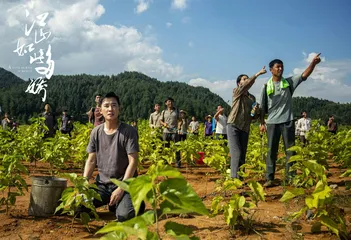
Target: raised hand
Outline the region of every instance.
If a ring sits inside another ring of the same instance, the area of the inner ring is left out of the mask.
[[[265,68],[265,65],[256,75],[257,78],[258,76],[266,73],[267,72]]]
[[[319,64],[321,61],[320,54],[322,53],[317,54],[314,58],[313,57],[312,63],[315,65]]]

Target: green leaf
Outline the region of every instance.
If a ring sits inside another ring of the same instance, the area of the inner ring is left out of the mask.
[[[80,213],[80,218],[82,222],[84,225],[88,225],[89,221],[91,220],[89,214],[85,212],[81,212],[83,213]]]
[[[308,207],[304,206],[306,207],[304,207],[297,212],[292,213],[289,218],[292,219],[296,219],[298,218],[304,213],[308,210]]]
[[[302,188],[293,188],[295,189],[288,190],[286,191],[280,200],[280,202],[285,202],[294,198],[301,195],[305,194],[305,190]]]
[[[317,221],[313,223],[311,227],[311,232],[314,233],[320,233],[321,231],[321,222]]]
[[[133,205],[135,209],[135,213],[137,216],[142,202],[145,199],[148,192],[152,190],[152,179],[147,175],[141,175],[143,176],[139,176],[132,181],[129,185],[129,192],[132,198]]]
[[[261,184],[253,180],[250,180],[248,183],[248,185],[250,188],[258,198],[259,200],[264,201],[265,201],[265,198],[264,193],[265,195],[263,188]]]
[[[347,171],[343,173],[340,177],[350,177],[351,175],[351,169],[348,169]]]
[[[307,160],[309,161],[304,161],[302,162],[304,166],[308,168],[311,172],[315,173],[317,176],[321,177],[325,175],[325,169],[322,165],[318,164],[315,160]]]
[[[241,209],[245,204],[246,201],[244,196],[240,196],[238,200],[237,198],[237,209]]]
[[[108,224],[97,232],[97,234],[102,233],[114,232],[118,232],[122,236],[135,236],[139,239],[147,239],[147,236],[150,235],[148,230],[148,226],[152,225],[154,221],[154,212],[152,211],[148,211],[142,215],[131,219],[122,223],[120,222],[112,222]]]
[[[100,240],[122,240],[127,238],[127,235],[123,232],[111,232],[107,234],[100,238]]]
[[[129,185],[126,181],[122,181],[115,179],[110,179],[111,181],[112,182],[119,187],[125,191],[129,192]],[[135,179],[133,178],[129,179],[127,179],[131,181]]]
[[[173,178],[183,178],[183,175],[177,170],[169,165],[163,165],[163,166],[158,168],[157,171],[158,169],[157,175],[159,176],[163,176]]]
[[[160,204],[160,207],[162,214],[176,214],[189,213],[189,210],[180,208],[176,206],[170,202],[166,200]]]
[[[199,197],[190,185],[185,179],[168,179],[160,183],[160,191],[163,196],[170,202],[176,206],[183,209],[188,210],[191,212],[196,212],[200,214],[207,215],[209,214],[208,211]]]
[[[179,224],[175,222],[170,221],[165,224],[165,229],[166,233],[172,236],[178,236],[183,234],[186,235],[190,235],[194,232],[193,231],[191,228],[181,224]]]
[[[327,227],[339,237],[338,223],[337,225],[332,219],[325,215],[324,215],[320,217],[321,223]]]

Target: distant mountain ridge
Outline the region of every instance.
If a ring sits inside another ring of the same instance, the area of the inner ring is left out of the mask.
[[[175,98],[177,108],[186,110],[190,116],[195,115],[201,122],[207,114],[214,114],[217,106],[220,105],[224,106],[228,115],[230,107],[221,97],[213,93],[209,89],[202,87],[194,87],[185,83],[175,82],[163,82],[138,72],[123,72],[113,76],[99,75],[93,76],[88,74],[68,75],[56,75],[47,81],[47,102],[51,104],[53,109],[57,114],[61,114],[62,110],[67,109],[76,119],[85,122],[87,119],[86,113],[94,104],[94,96],[98,93],[102,94],[113,91],[120,96],[122,108],[120,118],[125,121],[148,118],[153,109],[155,103],[161,104],[161,109],[164,109],[164,100],[169,96]],[[36,95],[25,93],[28,83],[7,70],[0,68],[0,105],[3,111],[7,111],[21,121],[26,122],[30,116],[34,116],[43,111],[44,104],[41,100],[42,94]],[[306,110],[311,118],[326,120],[329,114],[334,114],[339,123],[351,125],[351,103],[341,104],[326,100],[319,99],[312,97],[293,97],[293,106],[294,116],[297,118],[302,110]]]
[[[0,68],[0,88],[4,88],[9,87],[14,84],[20,84],[24,82],[25,81],[21,79],[11,72],[1,67]]]

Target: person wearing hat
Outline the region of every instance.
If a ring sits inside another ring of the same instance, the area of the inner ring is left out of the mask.
[[[209,115],[205,117],[205,121],[206,119],[204,126],[205,124],[205,131],[204,133],[205,137],[211,137],[213,132],[212,129],[212,117],[213,116]]]
[[[254,83],[257,77],[261,75],[267,73],[264,66],[260,71],[250,78],[244,74],[238,76],[237,81],[237,87],[233,91],[233,95],[232,106],[230,114],[229,114],[226,128],[227,128],[228,145],[230,150],[231,162],[231,178],[239,178],[238,173],[240,168],[245,162],[247,147],[248,143],[250,126],[252,118],[253,118],[251,114],[253,103],[255,103],[255,97],[248,92]],[[253,111],[257,111],[257,106],[256,104]]]
[[[172,141],[175,143],[179,141],[178,128],[179,113],[177,109],[174,106],[174,99],[170,97],[168,97],[165,101],[166,109],[161,112],[161,117],[160,122],[163,127],[164,127],[163,132],[163,141],[166,141],[165,147],[170,147],[170,142]],[[180,153],[179,150],[176,154],[177,166],[179,169],[181,165],[180,157]]]

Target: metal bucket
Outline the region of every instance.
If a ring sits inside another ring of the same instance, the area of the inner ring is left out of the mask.
[[[34,216],[43,217],[52,216],[56,208],[59,204],[59,200],[63,191],[67,186],[67,179],[62,178],[58,178],[50,176],[36,176],[31,178],[32,182],[32,186],[30,196],[30,203],[28,211],[28,214]]]

